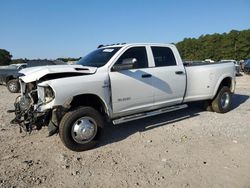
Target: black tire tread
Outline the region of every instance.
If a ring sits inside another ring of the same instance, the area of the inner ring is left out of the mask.
[[[59,127],[59,135],[61,140],[65,146],[69,149],[73,151],[77,151],[78,152],[87,150],[91,149],[96,146],[98,142],[98,137],[99,139],[103,131],[103,120],[101,115],[98,111],[91,107],[86,107],[88,106],[84,107],[78,107],[66,113],[61,120]],[[68,131],[70,122],[74,121],[75,120],[73,119],[82,114],[85,114],[89,116],[90,116],[96,120],[98,128],[98,131],[96,137],[91,142],[84,144],[80,144],[74,141],[72,137],[71,139],[71,133]]]
[[[213,98],[212,104],[212,108],[215,112],[220,113],[225,113],[229,111],[230,111],[232,100],[230,88],[226,86],[225,86],[221,87],[221,88],[214,99]],[[226,109],[223,109],[220,105],[220,98],[224,92],[229,92],[230,94],[230,100],[229,104],[230,103]]]

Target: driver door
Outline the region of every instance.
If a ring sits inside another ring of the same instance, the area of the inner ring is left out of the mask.
[[[129,59],[135,61],[132,67],[114,71],[113,67],[109,74],[111,84],[112,100],[112,105],[114,114],[119,115],[127,115],[133,113],[139,112],[153,105],[153,95],[154,95],[152,87],[152,79],[151,68],[148,67],[148,61],[146,49],[145,47],[132,47],[125,51],[120,57],[114,65],[118,65],[128,61]]]

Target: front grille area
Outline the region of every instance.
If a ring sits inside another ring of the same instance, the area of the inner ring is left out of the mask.
[[[35,82],[31,82],[33,83],[29,83],[26,85],[25,96],[26,94],[30,94],[30,96],[31,96],[34,103],[35,104],[39,103],[38,102],[38,98],[37,87]]]

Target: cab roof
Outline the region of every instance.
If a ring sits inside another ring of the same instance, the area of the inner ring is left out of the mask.
[[[141,46],[139,45],[144,46],[150,45],[155,46],[174,46],[174,44],[160,43],[116,43],[118,44],[103,45],[99,45],[98,48],[105,48],[114,47],[118,47],[133,46]]]

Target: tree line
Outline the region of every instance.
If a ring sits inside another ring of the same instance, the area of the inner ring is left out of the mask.
[[[230,59],[241,60],[250,59],[250,29],[246,30],[239,31],[235,30],[231,30],[229,33],[217,34],[219,33],[212,34],[202,35],[198,38],[185,38],[183,41],[176,43],[176,45],[183,59],[191,61],[208,59],[212,59],[217,61],[224,59]],[[8,51],[4,49],[0,49],[0,65],[6,65],[20,63],[26,63],[29,59],[11,59],[12,55]],[[71,61],[77,61],[81,58],[72,58],[60,58],[56,59],[66,62]]]
[[[30,60],[28,59],[21,59],[23,58],[16,59],[12,59],[11,60],[12,56],[8,51],[4,49],[0,49],[0,66],[4,66],[12,64],[21,64],[26,63]],[[73,58],[70,57],[66,58],[58,58],[55,60],[59,60],[64,62],[68,62],[77,61],[81,59],[79,58]],[[48,59],[44,59],[42,60],[46,60]]]
[[[244,60],[250,58],[250,29],[246,30],[239,31],[235,30],[231,30],[229,33],[217,34],[219,33],[212,34],[202,35],[198,38],[185,38],[183,41],[176,43],[176,45],[181,55],[184,60],[189,60],[193,61],[197,60],[212,59],[218,61],[218,60],[227,59]]]
[[[9,65],[11,61],[12,55],[8,51],[4,49],[0,49],[0,65]]]

